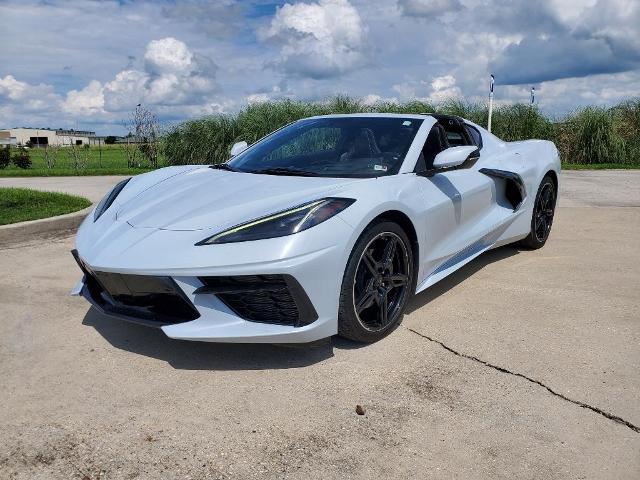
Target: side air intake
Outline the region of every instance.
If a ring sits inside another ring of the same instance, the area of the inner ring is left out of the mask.
[[[478,171],[488,176],[505,180],[504,181],[504,193],[505,197],[515,212],[522,204],[526,197],[526,191],[523,180],[517,173],[496,169],[483,168]]]

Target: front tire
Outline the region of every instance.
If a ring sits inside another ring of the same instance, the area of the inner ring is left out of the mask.
[[[551,177],[547,174],[543,179],[540,185],[535,199],[531,223],[531,230],[528,236],[520,242],[523,247],[530,249],[538,249],[544,246],[549,236],[554,216],[557,197],[556,187]]]
[[[394,222],[382,221],[371,226],[363,233],[355,245],[347,263],[341,289],[338,322],[339,335],[358,342],[371,343],[379,340],[387,335],[399,325],[402,319],[407,301],[411,296],[415,287],[414,259],[410,241],[402,228]]]

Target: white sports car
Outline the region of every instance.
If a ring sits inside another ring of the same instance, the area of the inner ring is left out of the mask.
[[[432,114],[357,114],[312,117],[291,123],[248,147],[244,141],[234,145],[230,162],[208,166],[196,165],[164,168],[122,181],[102,200],[79,228],[74,255],[85,275],[74,290],[107,315],[161,328],[172,339],[235,342],[307,342],[338,334],[356,341],[374,342],[398,326],[409,298],[439,281],[488,249],[518,241],[527,248],[543,247],[550,233],[557,196],[560,165],[558,153],[552,142],[536,140],[506,143],[477,125],[457,117]]]

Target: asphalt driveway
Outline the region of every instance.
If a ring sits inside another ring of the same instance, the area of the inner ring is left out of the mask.
[[[301,346],[204,344],[170,340],[158,331],[109,319],[91,310],[83,299],[67,296],[80,274],[69,252],[73,245],[72,237],[40,239],[0,250],[0,479],[269,478],[368,478],[640,479],[640,171],[563,172],[562,197],[548,244],[534,253],[507,246],[488,253],[414,299],[401,327],[385,340],[366,347],[336,339]],[[81,177],[57,181],[56,189],[87,195],[81,182],[90,179],[95,202],[119,177]],[[38,179],[0,179],[0,187],[9,180],[33,187]],[[355,415],[357,403],[367,410],[364,416]]]

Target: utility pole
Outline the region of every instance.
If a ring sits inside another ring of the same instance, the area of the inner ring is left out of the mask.
[[[491,133],[492,119],[493,102],[494,90],[494,76],[492,73],[490,76],[490,85],[489,104],[488,119],[488,123],[487,130]]]

